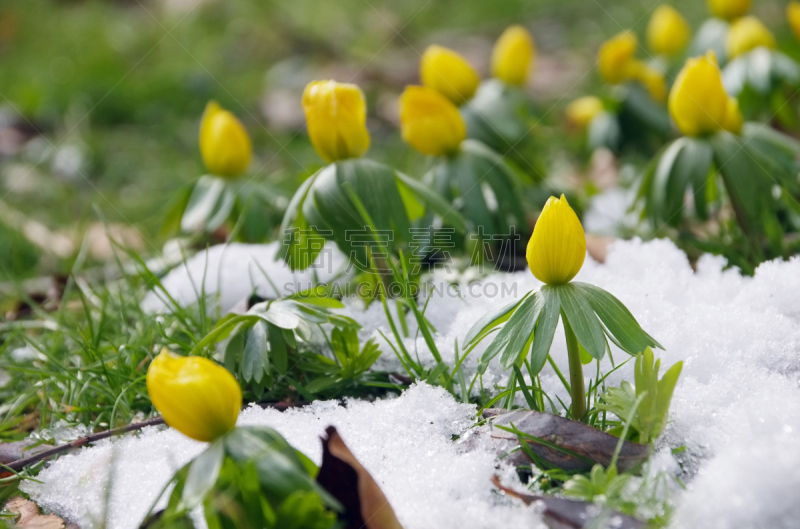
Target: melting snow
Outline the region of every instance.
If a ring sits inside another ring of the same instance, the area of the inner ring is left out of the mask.
[[[796,500],[800,479],[800,258],[761,265],[752,279],[723,268],[723,260],[705,255],[693,271],[685,255],[667,240],[643,241],[616,242],[603,265],[588,260],[576,280],[594,283],[617,296],[667,351],[656,351],[665,367],[683,359],[684,369],[673,400],[671,422],[659,443],[658,465],[680,474],[689,487],[678,494],[672,527],[715,529],[746,527],[790,528],[800,525],[800,504]],[[437,527],[485,527],[536,523],[536,514],[519,506],[511,506],[492,492],[487,480],[495,470],[494,458],[487,449],[468,450],[450,437],[465,432],[475,407],[458,404],[439,389],[416,385],[399,398],[371,403],[351,401],[344,407],[328,402],[284,413],[251,409],[242,414],[241,422],[273,425],[294,445],[318,460],[318,434],[330,423],[338,427],[347,443],[383,487],[406,529]],[[133,527],[171,471],[197,453],[201,446],[167,429],[107,443],[58,460],[39,476],[45,485],[25,484],[24,488],[39,502],[87,526],[101,515],[104,483],[115,453],[110,527]],[[438,331],[436,342],[445,360],[453,361],[455,340],[461,341],[475,320],[488,311],[520,297],[539,284],[528,272],[494,275],[472,289],[462,288],[460,298],[444,288],[434,293],[426,313]],[[220,306],[230,306],[249,293],[240,283],[245,264],[256,258],[272,277],[287,272],[267,257],[274,254],[275,246],[253,247],[230,245],[224,266],[214,265],[220,276],[206,291],[213,292],[221,285]],[[361,301],[350,301],[346,312],[364,325],[363,335],[390,334],[382,309],[377,303],[364,310]],[[164,283],[182,301],[196,299],[177,278],[172,283],[173,272]],[[431,356],[413,328],[404,343],[426,360]],[[555,375],[546,367],[541,380],[548,391],[567,397]],[[552,351],[555,361],[566,369],[566,348],[559,330]],[[182,273],[201,278],[204,259],[194,258]],[[398,369],[392,353],[382,340],[382,367]],[[483,385],[504,381],[506,374],[491,365]],[[612,385],[624,378],[633,380],[631,363],[609,377]],[[476,348],[464,366],[472,372],[485,344]],[[675,460],[667,448],[687,447]],[[613,356],[618,362],[627,356],[614,348]]]

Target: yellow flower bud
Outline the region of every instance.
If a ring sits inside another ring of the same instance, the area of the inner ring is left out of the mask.
[[[589,124],[596,116],[604,111],[604,106],[602,100],[594,96],[585,96],[572,101],[566,108],[566,116],[570,124],[577,128],[581,129],[586,128]]]
[[[400,109],[401,133],[404,140],[420,152],[424,154],[438,156],[454,152],[458,150],[461,143],[466,137],[466,127],[457,107],[449,100],[437,91],[423,86],[407,86],[400,98]]]
[[[535,58],[535,44],[530,34],[523,26],[513,25],[506,29],[494,45],[491,62],[493,76],[511,85],[524,86],[532,63]]]
[[[638,46],[637,40],[634,34],[629,31],[624,31],[604,43],[600,48],[598,54],[598,66],[601,77],[607,82],[613,84],[617,84],[628,80],[630,72],[630,66]]]
[[[330,163],[343,159],[363,156],[370,144],[369,132],[366,127],[366,105],[364,95],[358,86],[328,80],[310,82],[305,89],[302,101],[310,139],[317,152],[325,161]]]
[[[542,282],[551,285],[567,283],[580,271],[586,255],[586,243],[585,234],[579,219],[562,193],[561,199],[550,197],[544,207],[537,221],[531,238],[528,244],[526,254],[527,261],[533,275]]]
[[[741,131],[743,124],[743,118],[739,106],[738,99],[730,96],[728,99],[725,119],[723,123],[723,128],[732,133],[738,135]]]
[[[749,11],[751,4],[751,0],[707,0],[708,8],[714,16],[727,20],[732,20],[740,17],[744,15]]]
[[[238,119],[230,112],[221,108],[217,101],[210,101],[207,105],[201,121],[199,140],[201,155],[208,171],[217,176],[234,177],[246,170],[249,165],[252,153],[252,147],[250,139],[244,127]]]
[[[707,55],[689,59],[677,77],[670,92],[668,105],[670,113],[677,126],[685,135],[694,136],[712,133],[722,128],[726,122],[726,116],[729,98],[724,87],[715,54],[710,50]]]
[[[677,10],[670,6],[664,4],[655,9],[647,27],[647,40],[649,48],[655,53],[661,55],[673,55],[682,51],[688,43],[691,36],[691,31],[688,22]]]
[[[146,377],[146,384],[152,403],[162,415],[167,425],[198,441],[211,442],[235,427],[236,422],[242,403],[242,393],[239,385],[231,373],[211,360],[197,356],[183,357],[163,349],[150,365]]]
[[[747,16],[738,19],[731,23],[726,39],[726,50],[729,60],[741,55],[759,47],[775,48],[776,44],[775,39],[773,35],[760,20],[753,16]]]
[[[629,75],[631,79],[638,81],[646,88],[652,98],[658,102],[663,102],[667,93],[667,88],[664,74],[660,71],[641,61],[633,60],[629,65]]]
[[[460,55],[454,51],[437,45],[433,45],[427,48],[422,57],[420,67],[420,75],[422,84],[437,91],[459,106],[463,103],[472,98],[479,84],[480,79],[477,73],[469,63]]]
[[[800,2],[796,1],[793,1],[788,4],[787,9],[787,18],[790,25],[797,39],[800,40]]]

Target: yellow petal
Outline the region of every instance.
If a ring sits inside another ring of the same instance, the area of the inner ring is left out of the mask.
[[[695,136],[707,134],[720,130],[724,126],[728,104],[728,96],[722,83],[721,74],[714,53],[709,51],[705,56],[688,59],[685,65],[677,77],[670,92],[668,105],[670,113],[674,121],[683,134],[690,136]]]
[[[629,71],[628,75],[630,79],[638,81],[646,88],[653,99],[658,102],[663,102],[667,93],[667,88],[664,74],[660,71],[641,61],[634,60],[629,63]]]
[[[729,97],[727,105],[725,120],[723,124],[724,129],[734,134],[738,135],[741,131],[743,124],[743,118],[739,106],[738,99],[733,97]]]
[[[404,140],[420,152],[424,154],[438,156],[454,152],[458,150],[461,143],[466,137],[466,127],[457,107],[451,101],[435,90],[422,86],[407,86],[400,98],[400,109],[401,133]]]
[[[583,129],[587,127],[588,125],[596,116],[604,111],[604,106],[602,100],[594,96],[584,96],[573,101],[566,107],[566,116],[570,124],[577,128]]]
[[[427,48],[422,57],[420,67],[420,75],[422,84],[439,92],[457,105],[461,104],[472,98],[479,84],[480,79],[477,73],[469,63],[460,55],[454,51],[436,44]]]
[[[751,0],[707,0],[708,8],[714,16],[727,20],[732,20],[740,17],[744,15],[749,11],[751,4]]]
[[[242,403],[242,393],[239,385],[231,373],[211,360],[197,356],[183,357],[163,349],[149,366],[146,378],[147,389],[154,407],[162,414],[166,424],[193,439],[204,442],[211,442],[235,427],[236,422]]]
[[[655,53],[661,55],[673,55],[682,51],[688,43],[691,36],[691,31],[688,22],[677,10],[670,6],[664,4],[655,9],[647,27],[647,40],[649,48]]]
[[[567,283],[580,271],[586,255],[586,241],[583,228],[575,212],[569,205],[563,194],[560,199],[550,197],[544,207],[536,224],[526,252],[527,261],[534,276],[542,282],[552,285]]]
[[[340,83],[329,80],[310,82],[305,89],[302,102],[311,141],[317,152],[324,160],[330,163],[343,159],[363,156],[370,144],[369,132],[366,127],[366,105],[364,95],[356,85]]]
[[[199,140],[201,155],[208,171],[217,176],[230,177],[237,176],[248,168],[252,153],[252,147],[250,139],[244,127],[238,119],[230,112],[221,108],[215,101],[210,101],[207,105],[202,118],[200,129]]]
[[[789,24],[793,31],[796,38],[800,41],[800,2],[796,1],[793,1],[788,4],[786,13]]]
[[[636,37],[631,31],[624,31],[604,43],[600,48],[598,52],[598,66],[601,77],[607,82],[614,84],[622,83],[628,79],[629,68],[635,54],[638,44]]]
[[[527,79],[528,74],[535,57],[535,45],[532,37],[524,27],[517,25],[513,25],[506,29],[494,45],[491,63],[493,76],[511,85],[523,86]]]
[[[776,48],[775,38],[768,28],[757,18],[753,16],[747,16],[738,19],[731,23],[726,39],[726,50],[729,60],[741,55],[759,47]]]

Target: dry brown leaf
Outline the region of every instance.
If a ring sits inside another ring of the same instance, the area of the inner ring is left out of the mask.
[[[346,522],[345,529],[402,529],[391,506],[377,483],[352,454],[333,426],[326,428],[327,438],[322,438],[323,448],[323,459],[316,481],[339,501],[346,508],[342,517]]]
[[[52,514],[46,515],[42,515],[35,503],[20,496],[11,499],[5,504],[4,509],[10,512],[19,514],[15,527],[22,529],[65,529],[65,523],[62,519]]]

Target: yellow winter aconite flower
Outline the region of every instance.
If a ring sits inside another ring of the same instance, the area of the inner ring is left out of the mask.
[[[330,163],[343,159],[363,156],[370,144],[369,132],[366,127],[366,105],[364,96],[359,87],[353,84],[338,83],[332,80],[310,82],[305,88],[302,100],[309,136],[316,151],[325,161]]]
[[[641,61],[633,60],[629,66],[630,71],[629,75],[631,79],[639,81],[647,90],[652,98],[658,102],[663,102],[667,93],[667,87],[664,74],[660,71]]]
[[[788,4],[786,13],[788,21],[797,39],[800,40],[800,2],[796,1],[793,1]]]
[[[420,67],[420,76],[422,84],[437,91],[459,106],[463,103],[472,98],[480,82],[480,78],[472,66],[460,55],[454,51],[438,45],[432,45],[426,49],[422,57]]]
[[[585,234],[579,219],[562,193],[561,199],[550,197],[544,207],[536,223],[533,234],[527,246],[526,256],[529,267],[536,278],[549,285],[555,285],[567,283],[580,271],[586,255],[586,243]]]
[[[242,393],[239,385],[231,373],[211,360],[197,356],[183,357],[163,349],[150,365],[146,377],[146,384],[152,403],[162,415],[166,424],[193,439],[204,442],[211,442],[234,428],[242,403]]]
[[[724,87],[715,54],[710,51],[704,56],[688,59],[685,65],[677,77],[670,93],[668,105],[671,116],[682,133],[689,136],[697,136],[711,133],[721,129],[726,123],[726,116],[729,103],[729,98]]]
[[[520,86],[525,84],[530,69],[535,58],[535,45],[532,37],[524,27],[517,25],[513,25],[506,29],[497,41],[493,50],[491,62],[493,76],[509,84]]]
[[[572,101],[566,108],[566,116],[569,122],[574,126],[581,129],[586,128],[593,119],[599,114],[604,111],[604,106],[602,100],[594,96],[585,96]]]
[[[439,156],[457,151],[461,143],[466,138],[466,127],[457,107],[449,100],[437,91],[423,86],[407,86],[400,98],[400,109],[401,131],[403,139],[421,153],[429,155]]]
[[[631,31],[624,31],[608,40],[601,46],[598,52],[598,66],[601,77],[607,82],[613,84],[621,83],[629,79],[630,67],[633,60],[638,44],[636,37]]]
[[[226,177],[233,177],[242,173],[249,165],[252,153],[252,147],[250,139],[243,125],[232,113],[224,109],[215,101],[210,101],[207,105],[201,121],[199,140],[201,155],[208,170],[214,175]]]
[[[744,15],[749,11],[751,4],[751,0],[707,0],[708,8],[714,16],[727,20],[732,20]]]
[[[775,38],[768,28],[757,18],[753,16],[747,16],[738,19],[731,23],[726,39],[726,51],[730,59],[737,57],[759,47],[776,48],[776,43]]]
[[[647,29],[647,40],[649,48],[656,54],[665,55],[675,55],[684,49],[688,43],[691,36],[691,31],[688,22],[676,9],[668,5],[660,5],[652,14]]]
[[[731,133],[738,134],[740,133],[743,125],[743,117],[740,111],[738,99],[734,97],[729,97],[727,103],[725,119],[723,123],[723,128]]]

